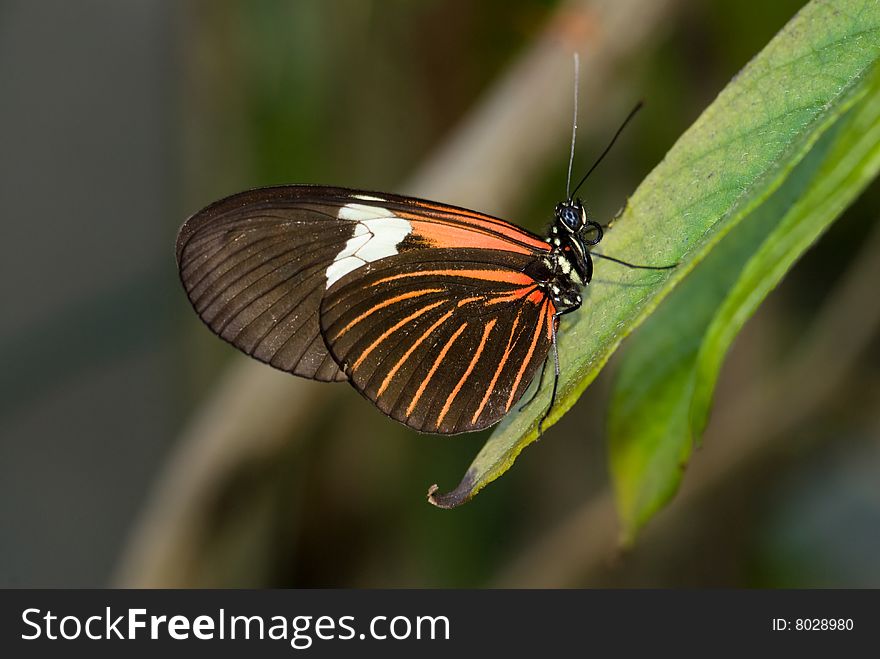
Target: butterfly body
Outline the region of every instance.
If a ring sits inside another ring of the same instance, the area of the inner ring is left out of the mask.
[[[215,333],[249,355],[295,375],[323,381],[347,381],[388,416],[423,432],[451,434],[489,427],[506,414],[522,396],[555,345],[559,318],[582,305],[581,290],[592,278],[590,247],[602,239],[602,227],[588,220],[580,199],[561,202],[546,240],[500,219],[469,210],[410,197],[321,186],[295,185],[251,190],[216,202],[186,220],[177,238],[177,257],[182,282],[197,313]]]

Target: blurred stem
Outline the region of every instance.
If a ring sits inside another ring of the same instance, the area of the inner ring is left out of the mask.
[[[530,182],[551,162],[563,159],[571,127],[571,54],[576,48],[581,54],[581,95],[593,103],[600,98],[623,60],[646,47],[682,0],[575,0],[562,4],[533,45],[522,55],[403,188],[408,193],[509,216],[527,197]],[[222,381],[201,406],[180,439],[124,551],[115,581],[119,586],[152,587],[193,585],[188,570],[207,541],[202,522],[207,502],[212,501],[236,465],[250,457],[278,450],[284,442],[296,441],[302,434],[294,431],[333,397],[319,394],[322,387],[281,374],[242,356],[230,366]]]
[[[762,385],[757,383],[729,404],[717,409],[700,452],[696,454],[679,494],[666,512],[660,515],[647,529],[649,536],[656,536],[676,527],[690,504],[700,501],[715,487],[738,477],[744,469],[763,459],[777,455],[798,441],[797,427],[822,413],[838,391],[845,391],[845,378],[859,367],[859,361],[880,329],[880,305],[865,303],[875,298],[877,283],[880,279],[880,225],[879,221],[856,258],[829,295],[816,320],[784,366]],[[498,587],[563,587],[596,582],[599,571],[616,556],[618,526],[610,490],[606,489],[588,501],[534,544],[528,547],[498,573],[492,585]]]

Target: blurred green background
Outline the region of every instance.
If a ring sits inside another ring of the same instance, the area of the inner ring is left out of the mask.
[[[0,3],[0,182],[4,318],[0,333],[0,586],[166,585],[395,587],[542,586],[880,586],[880,347],[876,337],[845,386],[767,450],[748,453],[740,467],[705,476],[712,487],[660,514],[634,548],[619,553],[609,517],[603,425],[611,365],[569,415],[521,457],[511,471],[460,510],[440,511],[424,501],[428,485],[455,486],[486,435],[445,438],[418,435],[384,418],[347,386],[298,382],[288,404],[303,411],[280,443],[246,437],[219,468],[210,439],[193,430],[200,411],[240,357],[199,323],[177,281],[173,250],[177,228],[191,212],[226,194],[261,185],[295,182],[395,191],[448,139],[499,78],[571,9],[552,0],[492,1],[111,1],[18,0]],[[664,4],[650,38],[612,67],[606,96],[582,98],[576,171],[583,171],[636,99],[647,99],[647,108],[584,189],[593,217],[608,218],[726,83],[796,12],[801,2],[675,1]],[[834,290],[876,224],[880,190],[875,183],[774,292],[738,340],[722,376],[715,408],[720,414],[742,391],[770,376]],[[538,176],[508,182],[519,200],[513,221],[541,232],[564,188],[568,146],[559,141],[559,151]],[[712,427],[684,480],[709,466]],[[215,474],[209,489],[179,489],[200,469]]]

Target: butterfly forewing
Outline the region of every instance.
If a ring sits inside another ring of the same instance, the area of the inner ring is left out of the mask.
[[[326,285],[326,269],[350,238],[353,227],[337,221],[338,206],[305,194],[310,188],[269,188],[233,196],[210,206],[186,221],[178,239],[178,259],[181,278],[195,310],[214,332],[251,356],[294,374],[320,380],[344,380],[345,376],[329,354],[319,333],[318,310]]]

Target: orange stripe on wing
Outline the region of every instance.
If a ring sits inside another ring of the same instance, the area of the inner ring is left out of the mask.
[[[406,317],[384,332],[361,354],[352,367],[352,370],[356,370],[360,365],[369,355],[372,351],[392,334],[405,324],[444,303],[447,300],[440,300],[441,301],[425,306]]]
[[[509,411],[512,404],[524,372],[529,364],[533,355],[539,338],[543,330],[543,323],[546,316],[548,305],[544,304],[541,308],[541,314],[536,325],[531,345],[525,358],[522,362],[514,382],[505,408],[505,412]]]
[[[513,302],[524,298],[537,289],[537,285],[532,285],[517,289],[508,294],[504,294],[497,296],[486,302],[487,305],[491,305],[508,302]]]
[[[410,416],[412,412],[430,381],[444,359],[447,353],[452,345],[466,328],[468,323],[464,322],[460,327],[450,338],[441,351],[431,368],[425,379],[420,385],[406,411],[406,416]]]
[[[429,247],[442,248],[473,248],[499,250],[524,254],[531,254],[540,248],[525,234],[510,237],[499,235],[496,231],[489,231],[478,227],[427,221],[416,216],[408,218],[412,227],[413,234],[428,243]],[[543,246],[548,247],[546,242],[540,241]]]
[[[477,421],[494,390],[497,381],[509,357],[522,310],[520,308],[520,312],[515,319],[513,324],[508,342],[501,360],[481,402],[474,414],[471,421],[471,425],[475,425]]]
[[[550,251],[551,247],[546,242],[515,225],[481,213],[430,203],[419,201],[414,204],[420,208],[436,212],[444,216],[442,219],[427,218],[418,215],[408,216],[407,219],[434,224],[450,224],[461,223],[467,225],[471,231],[481,230],[501,234],[511,241],[528,244],[534,248],[544,251]]]
[[[364,312],[347,324],[336,336],[336,341],[340,338],[359,322],[363,320],[376,311],[402,301],[423,295],[432,293],[443,292],[443,289],[435,288],[430,289],[423,289],[402,294],[384,301],[372,307],[368,310]]]
[[[497,323],[497,319],[493,318],[487,324],[484,330],[482,338],[478,347],[472,359],[465,372],[456,385],[448,397],[436,421],[436,426],[439,428],[458,394],[475,367],[485,347],[489,334]]]
[[[434,330],[443,323],[454,313],[452,309],[445,314],[422,334],[409,348],[401,358],[388,373],[381,384],[376,396],[377,400],[381,396],[397,372],[410,356],[427,337],[429,337]]]
[[[548,299],[545,293],[539,289],[537,289],[526,298],[526,299],[533,304],[538,305]]]
[[[508,283],[523,286],[527,286],[535,283],[533,278],[526,274],[506,269],[463,269],[459,270],[453,269],[436,269],[401,273],[378,280],[374,285],[405,278],[437,276],[453,277],[475,279],[483,281],[495,281],[501,283]]]

